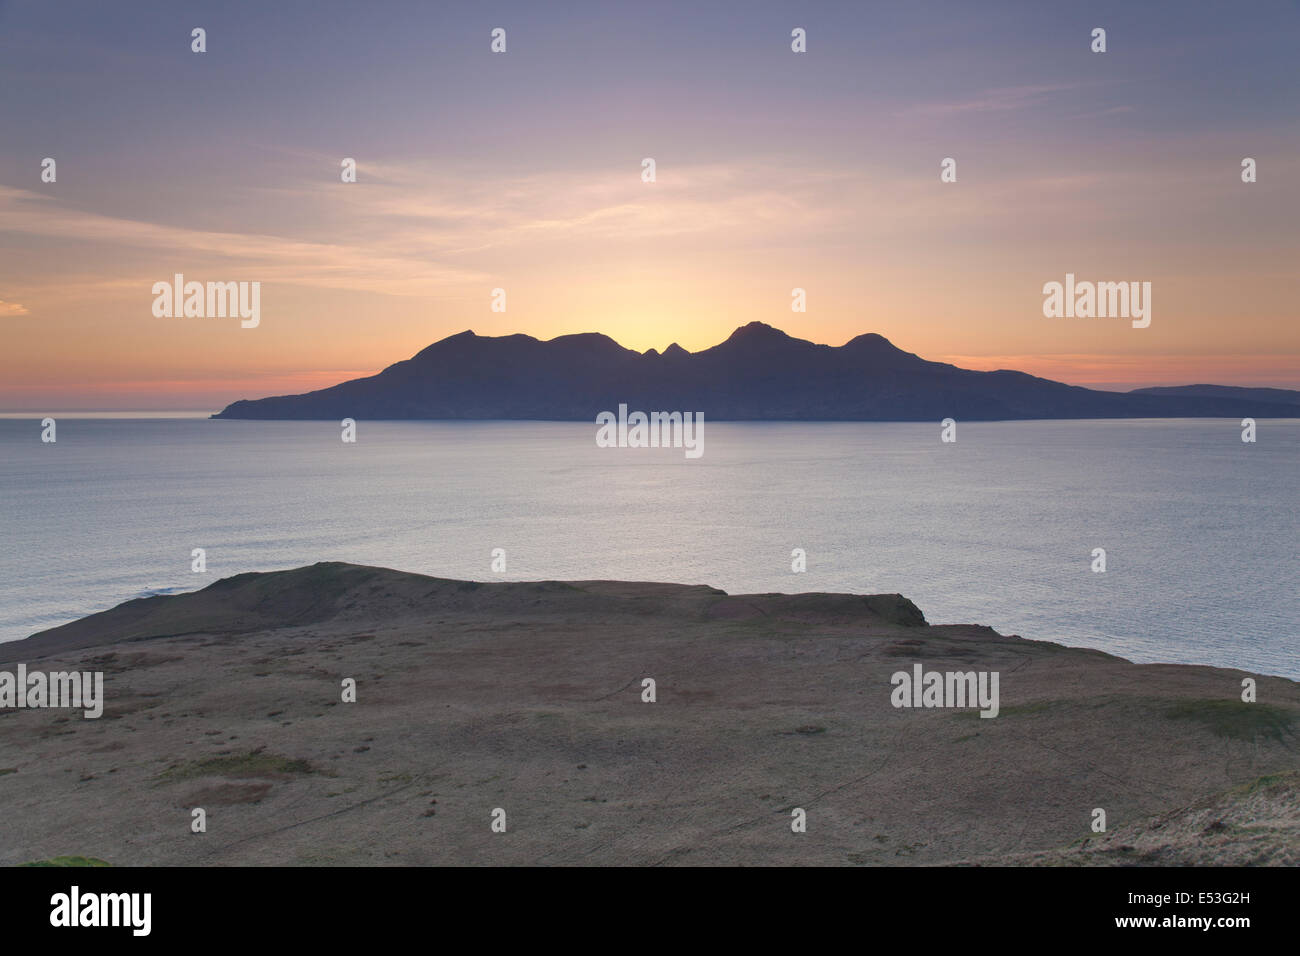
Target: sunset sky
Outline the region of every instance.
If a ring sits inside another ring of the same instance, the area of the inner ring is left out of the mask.
[[[1010,367],[1069,382],[1111,388],[1202,382],[1300,387],[1300,6],[1297,2],[1016,4],[934,3],[765,3],[5,2],[0,3],[0,410],[216,409],[236,399],[303,391],[376,371],[449,334],[604,332],[629,348],[709,348],[752,319],[834,346],[870,330],[923,357],[984,369]],[[1042,316],[1042,285],[1070,273],[1083,279],[1152,282],[1152,323]],[[180,272],[193,281],[260,281],[261,326],[243,330],[236,318],[155,318],[151,286]],[[340,182],[342,158],[357,159],[358,183]],[[1259,182],[1241,182],[1242,157],[1257,159]],[[1093,27],[1107,29],[1107,53],[1089,52]],[[792,28],[806,28],[808,53],[790,52]],[[808,312],[791,312],[791,288],[807,289]],[[207,53],[190,52],[192,28],[207,29]],[[507,53],[489,51],[493,27],[507,30]],[[939,182],[944,157],[957,160],[957,183]],[[42,158],[57,160],[57,183],[41,182]],[[507,289],[507,312],[489,310],[494,287]],[[657,182],[641,182],[642,158],[656,160]]]

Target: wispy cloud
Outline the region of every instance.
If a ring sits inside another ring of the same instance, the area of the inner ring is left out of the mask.
[[[600,170],[548,171],[516,176],[486,176],[478,170],[449,171],[415,164],[369,163],[358,166],[359,184],[342,188],[330,183],[261,192],[321,208],[326,205],[345,210],[347,223],[371,246],[417,246],[449,257],[502,247],[574,239],[626,242],[680,236],[714,236],[728,243],[762,228],[811,228],[830,219],[849,216],[840,204],[824,202],[835,182],[850,188],[855,180],[851,173],[835,174],[756,161],[744,164],[662,165],[655,183],[642,183],[637,161],[620,171]]]
[[[175,262],[178,254],[193,254],[197,268],[210,267],[217,258],[248,272],[247,278],[265,282],[296,283],[326,288],[359,290],[392,294],[431,295],[447,287],[483,282],[486,275],[478,270],[442,264],[391,248],[380,250],[350,244],[314,242],[263,233],[236,233],[186,228],[114,217],[72,208],[30,191],[0,187],[0,218],[5,232],[113,247],[127,246]],[[107,282],[121,283],[121,275],[107,278]]]
[[[29,314],[29,310],[23,305],[19,303],[13,303],[0,300],[0,317],[9,317]]]
[[[513,177],[490,177],[477,170],[448,171],[393,163],[361,164],[358,184],[319,182],[303,186],[248,189],[234,200],[250,230],[239,233],[122,218],[75,207],[34,191],[0,186],[0,232],[57,241],[66,248],[85,243],[114,261],[94,279],[83,274],[77,288],[104,292],[159,278],[147,261],[154,259],[174,264],[182,255],[194,257],[193,270],[222,267],[238,278],[397,295],[445,295],[484,285],[490,278],[481,253],[506,249],[543,250],[554,243],[575,242],[592,249],[666,239],[696,239],[725,247],[741,240],[814,231],[854,217],[841,199],[850,190],[861,190],[860,180],[849,171],[835,173],[756,162],[743,165],[664,165],[655,183],[642,183],[639,163],[619,172],[552,171]]]
[[[920,103],[903,110],[899,115],[910,116],[944,115],[985,112],[1000,112],[1024,109],[1042,104],[1055,94],[1079,89],[1082,84],[1040,84],[987,89],[973,96],[962,99],[938,102]]]

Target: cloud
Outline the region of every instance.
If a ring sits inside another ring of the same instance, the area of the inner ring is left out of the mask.
[[[792,228],[814,229],[820,222],[851,217],[839,204],[825,202],[835,187],[852,188],[854,172],[825,173],[806,168],[759,161],[731,164],[660,165],[656,183],[642,183],[639,160],[618,171],[584,169],[490,176],[479,170],[450,170],[416,164],[372,163],[359,167],[359,184],[345,188],[326,182],[303,187],[260,190],[268,199],[289,200],[317,210],[333,209],[367,247],[417,248],[450,258],[502,247],[570,240],[631,243],[673,237],[711,237],[728,244],[757,230],[790,232]]]
[[[9,317],[29,314],[29,310],[20,303],[11,303],[0,299],[0,317]]]
[[[413,163],[361,166],[359,183],[247,189],[221,210],[226,215],[235,206],[248,231],[232,232],[135,220],[72,207],[39,193],[0,185],[0,231],[52,240],[66,248],[80,243],[96,247],[106,263],[78,287],[99,290],[167,278],[189,258],[186,275],[217,270],[219,280],[254,280],[397,295],[454,296],[489,283],[492,271],[482,254],[511,248],[535,255],[555,243],[575,243],[595,252],[619,244],[692,240],[724,248],[741,238],[761,241],[772,236],[815,235],[820,227],[854,220],[843,194],[863,189],[853,172],[834,173],[756,161],[743,164],[661,166],[656,183],[642,183],[639,162],[620,172],[556,171],[490,178],[478,170],[442,170]],[[88,260],[70,257],[84,267]]]
[[[86,242],[108,247],[133,247],[174,263],[179,255],[193,255],[195,272],[214,268],[213,258],[239,264],[240,274],[221,275],[216,278],[295,283],[324,288],[361,290],[391,294],[432,295],[447,287],[482,284],[487,278],[480,270],[443,265],[393,247],[377,249],[360,245],[310,241],[262,233],[236,233],[186,228],[114,217],[67,207],[31,191],[0,187],[0,218],[4,231],[56,239],[67,243]]]
[[[924,103],[904,110],[902,115],[946,115],[966,113],[999,112],[1023,109],[1038,105],[1057,93],[1078,89],[1079,84],[1043,84],[987,89],[969,98],[955,101]]]

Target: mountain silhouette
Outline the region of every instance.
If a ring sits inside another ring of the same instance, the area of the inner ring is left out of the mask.
[[[447,337],[376,374],[305,394],[236,401],[212,417],[224,419],[313,419],[594,420],[598,413],[626,404],[630,410],[701,412],[710,420],[937,421],[947,417],[969,420],[1166,417],[1296,417],[1298,407],[1285,390],[1220,389],[1209,393],[1174,391],[1104,392],[1056,382],[1015,371],[972,371],[903,352],[879,334],[865,333],[838,347],[815,344],[760,322],[750,322],[713,347],[691,354],[675,343],[663,351],[635,352],[598,333],[565,335],[545,341],[521,334],[487,337],[467,331]]]

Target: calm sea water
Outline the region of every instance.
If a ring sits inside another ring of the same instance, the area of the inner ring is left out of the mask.
[[[1257,444],[1243,444],[1236,423],[1220,421],[962,423],[956,444],[941,444],[936,424],[706,424],[704,457],[688,461],[681,450],[597,448],[594,423],[360,423],[357,444],[343,444],[336,423],[59,418],[57,444],[42,444],[38,417],[0,420],[0,640],[12,640],[142,595],[190,590],[231,574],[339,559],[467,580],[625,579],[704,583],[732,592],[795,591],[901,592],[916,602],[933,623],[984,623],[1004,632],[1102,649],[1134,660],[1214,664],[1300,678],[1299,534],[1300,421],[1262,421]],[[207,549],[208,573],[191,573],[191,549]],[[1108,572],[1090,572],[1091,551],[1106,548]],[[506,549],[507,574],[491,573],[492,549]],[[793,548],[807,550],[807,573],[791,573]]]

